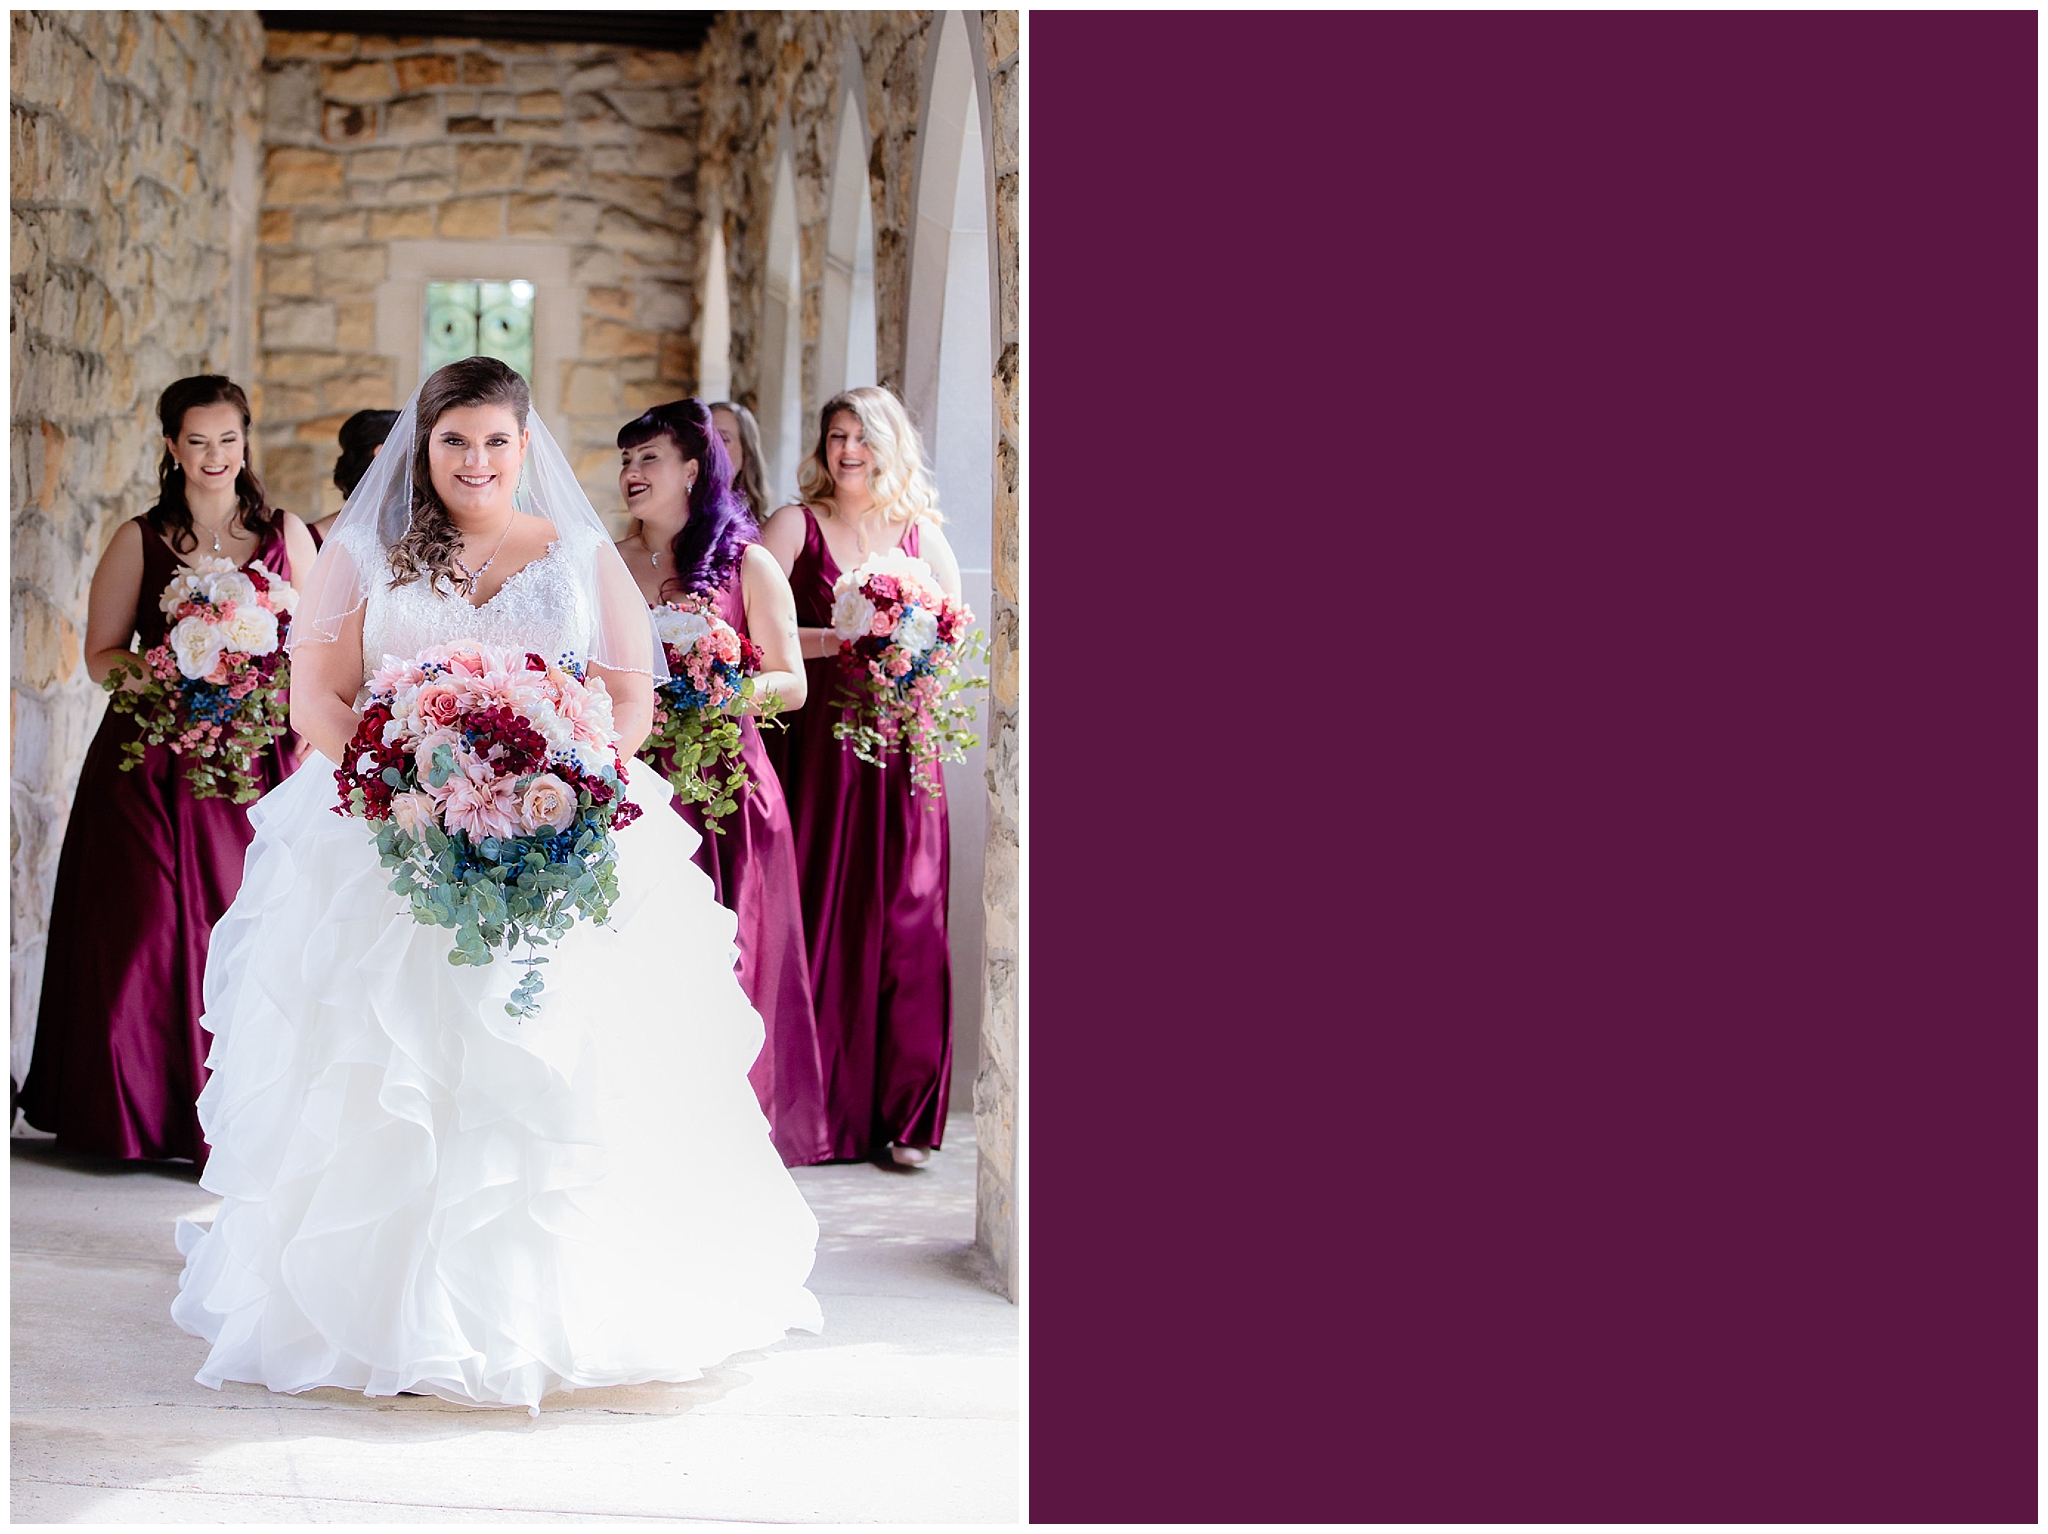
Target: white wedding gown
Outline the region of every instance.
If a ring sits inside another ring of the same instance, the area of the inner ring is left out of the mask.
[[[256,830],[239,896],[214,930],[204,988],[212,1074],[197,1107],[212,1151],[201,1184],[224,1201],[210,1229],[181,1221],[177,1241],[186,1261],[172,1315],[183,1329],[212,1343],[198,1382],[248,1381],[287,1393],[334,1385],[378,1396],[413,1390],[467,1403],[529,1407],[554,1390],[690,1379],[728,1356],[822,1324],[807,1288],[818,1227],[776,1152],[748,1079],[764,1030],[734,977],[734,921],[691,858],[698,837],[670,808],[667,786],[635,761],[629,795],[647,813],[617,836],[620,897],[607,928],[581,923],[549,953],[539,1015],[515,1021],[504,1004],[521,971],[502,956],[483,968],[450,966],[451,931],[417,925],[389,884],[363,821],[337,814],[333,764],[318,755],[250,810]],[[480,609],[419,583],[371,593],[365,617],[365,665],[461,637],[580,657],[596,622],[570,566],[588,533],[569,532]]]

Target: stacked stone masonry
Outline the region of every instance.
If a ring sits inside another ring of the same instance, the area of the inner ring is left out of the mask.
[[[843,38],[850,37],[862,63],[870,143],[870,188],[873,219],[879,383],[900,393],[903,387],[904,337],[918,131],[927,44],[936,12],[726,12],[714,26],[702,50],[702,136],[698,184],[704,207],[722,210],[731,300],[731,359],[734,397],[760,413],[760,328],[765,308],[768,228],[782,112],[789,112],[801,279],[803,399],[806,427],[824,401],[817,362],[831,177],[841,103]]]
[[[477,242],[481,277],[513,276],[520,244],[568,245],[576,338],[571,356],[537,356],[561,405],[551,419],[600,513],[617,512],[615,431],[635,413],[695,390],[697,61],[693,55],[597,45],[273,31],[268,38],[261,236],[259,414],[266,477],[280,505],[316,517],[339,507],[331,477],[337,428],[356,409],[400,404],[394,363],[378,350],[376,290],[386,278],[393,241]]]
[[[995,483],[988,760],[985,778],[989,797],[984,903],[987,925],[982,1061],[975,1088],[978,1145],[982,1146],[977,1206],[977,1239],[1003,1276],[1010,1296],[1018,1296],[1018,1172],[1020,880],[1019,724],[1021,631],[1019,483],[1021,466],[1019,289],[1020,77],[1018,12],[992,11],[981,15],[993,131],[989,138],[994,173],[999,347],[993,384],[997,428]]]
[[[105,704],[83,669],[81,647],[91,573],[118,525],[153,504],[161,439],[153,414],[157,394],[177,376],[247,367],[249,290],[263,63],[263,32],[253,12],[13,12],[11,18],[11,536],[12,540],[11,1011],[16,1076],[24,1069],[42,977],[44,943],[58,854],[83,756]]]

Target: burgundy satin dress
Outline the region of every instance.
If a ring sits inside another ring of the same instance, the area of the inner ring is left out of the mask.
[[[753,783],[721,821],[722,834],[705,833],[699,806],[672,799],[672,807],[704,837],[694,860],[713,879],[719,901],[737,914],[740,985],[764,1021],[766,1043],[750,1075],[777,1149],[787,1167],[831,1160],[818,1036],[812,1005],[794,841],[784,794],[754,717],[740,719],[741,751]],[[748,634],[740,568],[737,564],[725,585],[714,593],[721,617],[743,635]]]
[[[31,1126],[57,1135],[57,1149],[131,1159],[206,1158],[195,1103],[204,1082],[210,1037],[201,1029],[203,972],[211,931],[238,891],[253,830],[244,804],[193,797],[178,758],[164,745],[149,746],[142,764],[122,772],[122,744],[138,735],[134,717],[108,712],[87,753],[61,850],[30,1071],[17,1100]],[[142,523],[144,569],[137,621],[141,651],[163,642],[169,623],[156,603],[181,562],[144,517]],[[256,558],[288,582],[292,573],[281,528],[272,528]],[[295,765],[282,741],[262,756],[263,791],[280,784]]]
[[[868,1159],[893,1142],[915,1147],[941,1145],[950,1075],[950,969],[947,936],[949,823],[942,794],[912,798],[909,762],[898,754],[882,770],[863,762],[832,734],[841,661],[830,658],[806,661],[809,692],[786,732],[769,732],[769,753],[781,776],[793,824],[834,1159]],[[838,568],[808,507],[805,541],[790,573],[800,627],[828,627]],[[914,525],[900,543],[904,554],[917,556],[920,536]]]

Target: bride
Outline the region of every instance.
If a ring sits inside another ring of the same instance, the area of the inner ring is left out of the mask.
[[[240,894],[214,931],[203,991],[212,1073],[197,1106],[212,1151],[201,1184],[224,1201],[210,1229],[181,1221],[177,1324],[212,1345],[198,1382],[248,1381],[287,1393],[334,1385],[376,1396],[425,1391],[455,1402],[530,1408],[553,1390],[695,1379],[707,1365],[822,1323],[807,1280],[818,1228],[774,1148],[747,1076],[764,1036],[734,974],[734,920],[691,859],[698,837],[678,816],[650,812],[617,834],[619,894],[607,927],[581,922],[552,949],[538,1015],[516,1021],[505,1007],[519,972],[503,953],[484,967],[450,966],[451,931],[416,924],[381,864],[368,825],[339,813],[333,770],[355,728],[366,677],[384,660],[462,638],[580,662],[609,689],[632,801],[661,810],[668,787],[632,754],[651,726],[654,682],[665,674],[642,597],[513,370],[486,357],[443,367],[418,390],[339,518],[304,589],[292,634],[292,724],[319,754],[251,810],[255,833]]]

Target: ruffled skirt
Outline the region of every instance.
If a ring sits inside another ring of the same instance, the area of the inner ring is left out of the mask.
[[[668,790],[640,763],[631,797],[650,812],[618,836],[620,897],[606,928],[581,923],[548,953],[540,1015],[517,1021],[504,1008],[521,971],[502,956],[483,968],[448,965],[453,933],[414,923],[359,820],[337,816],[332,764],[317,756],[250,811],[255,830],[240,894],[214,931],[204,990],[212,1075],[197,1104],[212,1153],[201,1184],[224,1201],[209,1230],[183,1221],[176,1236],[186,1261],[172,1315],[183,1329],[213,1344],[198,1382],[248,1381],[287,1393],[334,1385],[376,1396],[416,1390],[463,1403],[530,1407],[554,1390],[691,1379],[728,1356],[822,1324],[806,1282],[814,1256],[817,1224],[777,1155],[748,1078],[764,1034],[734,975],[734,921],[691,858],[697,834],[665,809]]]

